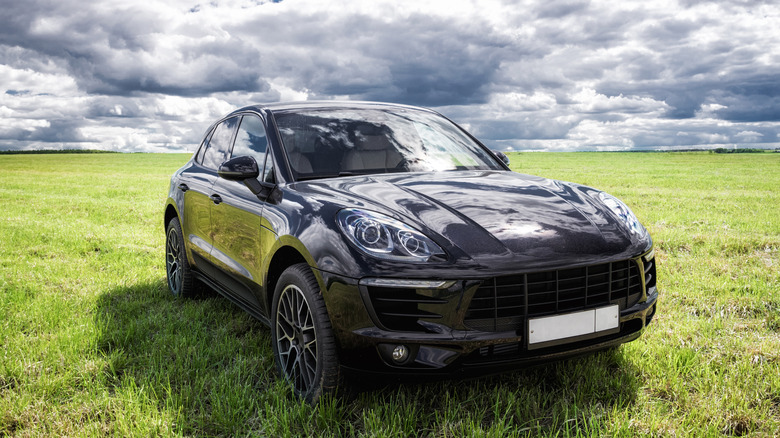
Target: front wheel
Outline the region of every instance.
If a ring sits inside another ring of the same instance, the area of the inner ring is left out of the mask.
[[[285,270],[280,277],[275,290],[272,306],[272,344],[277,370],[293,387],[295,394],[313,405],[322,397],[335,395],[340,383],[340,370],[332,328],[317,281],[307,264],[301,263],[292,266]]]

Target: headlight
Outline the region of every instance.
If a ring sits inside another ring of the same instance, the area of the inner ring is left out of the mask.
[[[632,234],[636,234],[640,236],[645,234],[646,230],[631,210],[621,201],[615,197],[600,191],[599,196],[600,201],[606,206],[619,218],[625,223]]]
[[[399,261],[418,262],[425,262],[435,255],[445,255],[444,251],[427,236],[403,223],[382,214],[355,209],[342,209],[337,215],[337,221],[342,231],[352,243],[365,253],[376,258]]]

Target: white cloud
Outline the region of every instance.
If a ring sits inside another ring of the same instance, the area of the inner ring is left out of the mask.
[[[763,134],[755,131],[741,131],[734,135],[734,138],[742,142],[753,143],[758,143],[763,138]]]
[[[632,96],[626,97],[622,95],[616,96],[608,96],[597,93],[595,90],[587,88],[580,91],[571,97],[575,101],[574,108],[575,110],[582,113],[606,113],[610,112],[623,113],[653,113],[660,116],[667,108],[666,104],[647,97]]]
[[[44,94],[57,95],[74,95],[79,94],[75,80],[65,72],[55,73],[41,72],[26,68],[16,68],[6,65],[0,64],[0,83],[5,89],[5,94],[31,94],[40,95]]]
[[[491,96],[490,101],[490,105],[503,113],[508,113],[545,110],[553,108],[556,104],[555,96],[549,93],[537,92],[530,95],[522,93],[512,92],[507,93],[496,93]]]
[[[717,112],[728,108],[727,106],[716,103],[710,103],[706,104],[702,104],[699,110],[695,113],[697,118],[717,118]]]

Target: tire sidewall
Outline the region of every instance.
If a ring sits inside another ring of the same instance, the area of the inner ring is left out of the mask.
[[[325,372],[333,372],[328,368],[339,365],[330,363],[325,358],[327,349],[335,349],[330,322],[327,318],[327,314],[323,312],[324,306],[319,287],[307,264],[292,265],[282,273],[276,285],[272,303],[271,324],[272,346],[276,369],[281,376],[290,383],[296,395],[310,403],[316,402],[323,394],[324,377]],[[304,392],[300,392],[296,389],[294,384],[284,372],[279,354],[277,326],[279,303],[283,291],[290,285],[294,285],[300,290],[307,305],[313,321],[315,330],[317,350],[316,354],[317,362],[313,386]]]
[[[165,245],[166,255],[166,278],[169,289],[173,296],[178,298],[186,296],[191,293],[192,285],[192,281],[190,267],[186,254],[186,249],[183,237],[183,233],[178,218],[173,218],[168,224],[166,228],[166,241]],[[167,249],[171,232],[175,233],[179,244],[179,248],[177,256],[177,260],[181,274],[180,284],[178,290],[173,289],[169,272],[167,258]]]

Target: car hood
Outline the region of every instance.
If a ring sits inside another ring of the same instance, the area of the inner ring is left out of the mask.
[[[633,235],[596,197],[599,191],[588,187],[506,171],[464,171],[455,172],[388,174],[321,180],[295,184],[296,190],[349,207],[356,207],[385,213],[421,230],[435,240],[456,260],[470,259],[487,268],[506,269],[509,264],[517,271],[597,263],[633,257],[650,247],[649,237]]]

